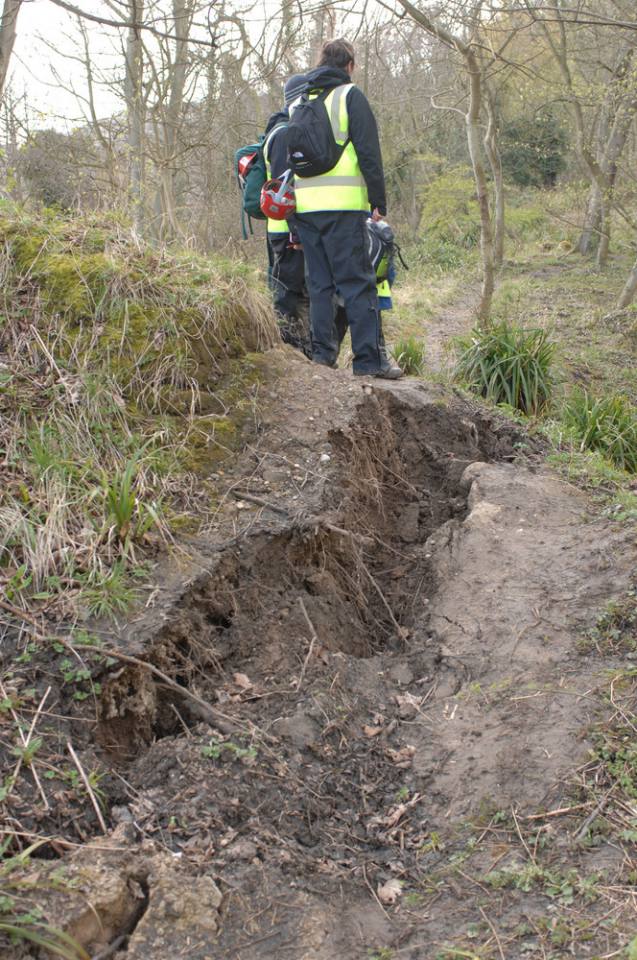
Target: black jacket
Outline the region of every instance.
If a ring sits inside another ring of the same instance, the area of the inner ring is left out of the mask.
[[[272,178],[278,178],[282,176],[288,168],[287,149],[286,137],[284,136],[285,128],[283,128],[272,137],[268,146],[268,159],[272,175]],[[277,124],[286,123],[289,119],[289,114],[287,108],[273,114],[268,121],[266,126],[265,133],[266,137]]]
[[[384,174],[376,120],[366,97],[358,87],[354,86],[347,99],[347,105],[349,121],[349,135],[356,151],[362,174],[367,186],[371,208],[378,208],[381,214],[386,215],[386,196]],[[353,81],[345,71],[337,68],[324,66],[315,68],[307,74],[308,89],[328,89]]]

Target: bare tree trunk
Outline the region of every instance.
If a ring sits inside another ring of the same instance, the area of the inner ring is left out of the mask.
[[[466,118],[467,137],[470,156],[473,170],[480,213],[481,231],[481,249],[483,268],[483,278],[480,303],[478,309],[478,319],[483,323],[488,323],[495,282],[495,264],[487,179],[483,161],[479,125],[481,102],[481,71],[473,50],[468,48],[466,56],[470,80],[470,103]]]
[[[21,203],[25,198],[23,177],[19,160],[20,141],[19,132],[23,134],[28,131],[26,121],[18,119],[18,108],[24,105],[26,94],[19,98],[15,98],[10,86],[5,87],[3,99],[0,101],[1,125],[4,129],[4,145],[0,160],[2,175],[2,195],[7,196]]]
[[[325,36],[326,4],[321,4],[320,8],[313,14],[313,27],[311,39],[309,56],[310,66],[313,66],[318,63],[321,49]]]
[[[610,245],[611,215],[614,202],[615,186],[618,170],[619,159],[624,150],[637,109],[637,96],[633,94],[622,102],[618,108],[606,147],[602,164],[602,168],[607,179],[607,187],[601,197],[600,209],[602,224],[600,230],[600,241],[597,254],[597,266],[601,268],[606,264]]]
[[[105,135],[102,122],[99,117],[95,97],[95,86],[88,31],[86,24],[82,18],[76,17],[80,34],[84,53],[84,63],[87,84],[85,101],[89,122],[96,140],[103,150],[103,162],[112,198],[120,193],[121,185],[117,172],[117,166],[113,141],[112,137]]]
[[[4,0],[3,11],[0,20],[0,98],[2,98],[14,45],[16,37],[17,20],[23,0]]]
[[[496,268],[502,267],[504,251],[505,213],[504,188],[501,158],[497,143],[495,105],[491,92],[485,84],[485,101],[488,120],[484,138],[485,151],[488,159],[492,174],[494,186],[495,204],[494,264]]]
[[[408,222],[414,239],[417,238],[420,226],[421,218],[421,204],[419,200],[418,185],[416,171],[410,176],[410,198],[408,214]],[[417,169],[421,166],[419,163]]]
[[[163,112],[161,137],[162,141],[162,155],[160,167],[160,181],[155,200],[155,207],[159,217],[159,237],[164,240],[173,239],[180,234],[177,194],[177,169],[176,162],[188,66],[188,41],[193,12],[193,0],[173,0],[173,12],[175,40],[175,52],[169,82],[169,93],[168,102]]]
[[[593,236],[599,233],[600,219],[601,195],[601,191],[597,182],[592,182],[590,189],[586,213],[583,226],[578,243],[578,250],[584,256],[590,252]]]
[[[574,83],[569,64],[566,29],[566,23],[558,6],[555,10],[558,25],[559,43],[555,39],[547,21],[539,19],[548,44],[553,54],[567,89],[575,123],[577,153],[590,176],[592,189],[589,204],[587,229],[580,238],[580,250],[588,250],[592,231],[596,221],[599,220],[600,238],[597,259],[598,266],[603,266],[607,259],[610,241],[610,217],[614,195],[614,186],[619,158],[623,149],[637,109],[637,97],[634,92],[635,81],[631,67],[635,50],[632,45],[625,51],[613,73],[613,95],[617,96],[617,84],[624,84],[624,93],[616,110],[608,141],[602,153],[594,156],[586,138],[584,111]],[[608,128],[608,119],[601,125],[604,130]],[[527,0],[527,9],[533,14]]]
[[[600,270],[606,264],[610,247],[611,219],[611,206],[610,199],[612,195],[610,189],[602,192],[600,196],[599,217],[599,240],[596,257],[596,265]]]
[[[128,127],[129,175],[129,194],[132,207],[134,227],[139,236],[143,236],[145,224],[144,207],[144,120],[145,114],[143,92],[143,46],[140,28],[133,26],[128,31],[126,50],[125,96],[127,107]],[[130,18],[135,24],[140,23],[143,17],[144,0],[130,0]]]
[[[586,255],[590,252],[594,236],[599,236],[601,195],[599,186],[596,181],[591,181],[585,217],[578,243],[578,250],[582,255]],[[604,150],[609,134],[611,107],[611,97],[609,91],[602,102],[597,128],[597,159],[600,164],[603,160]]]
[[[460,53],[464,59],[469,79],[469,106],[465,117],[468,147],[472,166],[480,215],[481,234],[480,240],[483,274],[481,297],[477,312],[478,320],[486,326],[489,322],[490,313],[495,281],[495,256],[490,211],[488,186],[485,169],[479,123],[482,104],[482,72],[476,49],[472,42],[468,43],[438,24],[426,13],[416,7],[408,0],[397,0],[413,20],[444,44]]]
[[[636,261],[627,280],[620,296],[617,302],[617,309],[623,309],[629,306],[632,302],[637,292],[637,263]]]

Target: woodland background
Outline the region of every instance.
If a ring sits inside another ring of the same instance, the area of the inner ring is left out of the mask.
[[[481,244],[486,276],[480,315],[488,316],[495,271],[502,260],[507,217],[507,189],[562,191],[576,187],[563,222],[569,239],[581,254],[593,254],[602,268],[612,252],[614,222],[635,233],[635,149],[637,12],[631,0],[479,2],[470,0],[414,6],[408,2],[299,3],[202,2],[198,0],[108,0],[86,9],[58,0],[45,0],[67,10],[70,44],[43,37],[43,52],[55,62],[53,81],[70,92],[58,54],[72,61],[75,78],[80,65],[84,82],[72,81],[78,121],[62,123],[55,115],[55,88],[51,88],[51,117],[34,116],[27,95],[11,85],[11,52],[21,22],[36,15],[36,4],[23,0],[5,0],[0,38],[1,132],[0,188],[5,198],[69,210],[116,210],[144,239],[186,242],[205,252],[222,249],[240,237],[239,201],[232,168],[233,152],[261,132],[270,113],[281,106],[284,78],[312,66],[324,39],[343,34],[355,42],[358,59],[355,79],[369,97],[379,121],[389,192],[390,218],[403,238],[422,242],[424,259],[443,263],[460,248]],[[96,93],[107,86],[118,107],[106,116],[96,108]],[[632,301],[637,285],[637,270],[633,270],[617,300],[622,307]]]

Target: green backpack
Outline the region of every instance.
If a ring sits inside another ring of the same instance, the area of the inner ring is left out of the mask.
[[[242,195],[242,204],[241,208],[243,237],[247,240],[246,217],[251,235],[253,232],[251,219],[266,220],[265,216],[260,209],[260,202],[261,190],[266,180],[266,168],[263,147],[266,138],[262,135],[257,142],[241,147],[235,153],[234,162],[236,175]]]
[[[270,131],[267,137],[263,134],[257,142],[240,147],[234,154],[234,168],[242,195],[242,204],[241,209],[243,238],[247,240],[248,234],[246,222],[251,234],[253,234],[251,219],[263,220],[267,219],[260,206],[261,191],[267,177],[264,149],[266,141],[275,131],[288,124],[279,124]]]

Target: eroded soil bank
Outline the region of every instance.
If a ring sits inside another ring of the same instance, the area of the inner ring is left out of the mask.
[[[109,646],[144,663],[106,661],[91,667],[100,691],[75,738],[85,768],[106,771],[100,783],[108,834],[103,837],[86,796],[76,817],[42,809],[39,826],[83,844],[63,860],[74,887],[42,895],[47,920],[78,938],[92,957],[330,960],[572,956],[576,923],[562,917],[588,903],[588,935],[577,940],[577,957],[600,956],[625,944],[631,916],[584,883],[592,876],[600,889],[627,888],[626,851],[603,841],[581,846],[581,825],[596,805],[574,787],[574,769],[584,784],[594,726],[621,656],[580,650],[580,640],[608,601],[629,589],[637,554],[634,532],[594,517],[584,495],[549,473],[534,445],[517,427],[440,390],[414,382],[391,384],[353,381],[349,372],[318,369],[290,356],[288,380],[264,398],[259,432],[230,474],[218,478],[224,489],[214,528],[159,574],[153,602],[107,641]],[[42,861],[41,888],[60,861]]]

